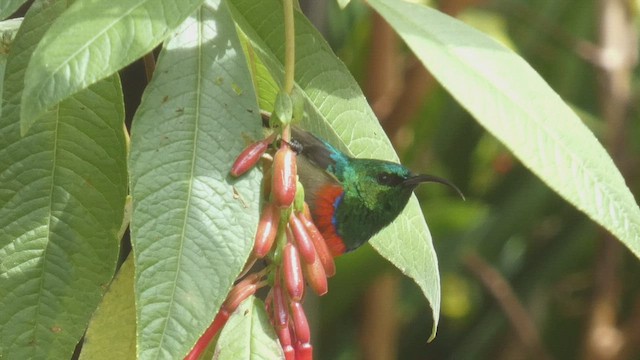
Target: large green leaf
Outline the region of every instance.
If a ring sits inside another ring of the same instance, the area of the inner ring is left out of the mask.
[[[427,7],[402,1],[382,0],[370,0],[370,4],[387,20],[431,72],[454,97],[487,129],[502,142],[529,168],[560,195],[616,236],[635,254],[640,257],[640,210],[620,173],[605,150],[577,116],[528,64],[516,54],[479,32],[456,20]]]
[[[261,123],[251,81],[234,25],[224,4],[219,1],[208,1],[183,23],[176,35],[163,46],[153,79],[145,93],[133,124],[130,168],[133,209],[131,228],[136,266],[136,295],[138,330],[138,355],[140,359],[184,357],[211,322],[240,271],[250,251],[258,217],[259,171],[253,171],[237,181],[229,178],[228,173],[236,155],[242,151],[247,138],[258,139],[261,135]]]
[[[60,1],[51,2],[43,0],[37,0],[30,8],[26,15],[14,42],[11,46],[10,60],[7,64],[6,75],[3,80],[3,85],[5,90],[2,95],[2,108],[0,109],[3,120],[12,123],[20,121],[20,106],[24,84],[24,78],[26,69],[32,54],[42,37],[54,20],[68,8],[70,2]]]
[[[301,14],[296,14],[296,66],[295,81],[306,97],[305,109],[308,117],[302,125],[345,151],[360,157],[378,158],[398,161],[395,153],[357,84],[344,65],[333,53],[322,37]],[[434,320],[433,337],[437,326],[440,306],[440,288],[437,260],[428,229],[417,200],[413,197],[401,215],[389,226],[370,241],[375,249],[407,275],[414,279],[420,287],[431,305]],[[253,1],[249,0],[231,0],[232,13],[240,27],[250,40],[257,54],[275,79],[283,79],[283,24],[281,3],[276,0]],[[266,99],[260,103],[270,103]]]
[[[2,0],[0,3],[0,19],[4,19],[13,14],[21,5],[27,1],[28,0]]]
[[[113,274],[118,254],[119,242],[118,232],[122,222],[127,187],[125,135],[123,126],[124,108],[119,78],[114,76],[97,83],[60,103],[45,114],[28,136],[21,138],[19,124],[6,117],[0,118],[0,264],[0,357],[11,359],[54,359],[69,358],[84,332],[89,319]],[[10,63],[18,58],[9,58]]]
[[[221,332],[216,345],[214,359],[219,360],[271,360],[284,359],[284,355],[273,328],[266,313],[264,303],[260,300],[252,296],[243,302],[228,320]]]
[[[203,0],[76,0],[50,28],[40,42],[31,59],[25,77],[25,88],[22,99],[21,116],[21,130],[24,134],[44,111],[70,95],[112,74],[153,49],[201,4]]]
[[[129,256],[122,265],[100,304],[94,313],[84,338],[80,360],[111,360],[115,359],[122,360],[136,359],[136,334],[134,284],[134,265],[133,256]]]

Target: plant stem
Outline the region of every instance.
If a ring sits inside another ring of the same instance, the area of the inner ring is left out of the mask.
[[[285,70],[284,79],[284,90],[289,94],[291,94],[294,85],[295,51],[295,35],[293,5],[293,0],[283,0],[284,20],[285,42],[285,53],[284,66]]]
[[[525,348],[527,353],[532,355],[536,359],[551,359],[551,357],[545,348],[535,323],[525,307],[520,301],[507,280],[494,268],[482,258],[478,255],[474,253],[469,253],[463,260],[466,267],[481,283],[495,300],[503,312],[513,328],[515,333],[522,342]]]

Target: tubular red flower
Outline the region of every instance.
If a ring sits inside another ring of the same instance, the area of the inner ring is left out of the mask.
[[[305,215],[306,211],[297,215],[302,222],[315,248],[316,253],[320,259],[324,268],[326,276],[330,277],[334,275],[336,270],[334,260],[324,238],[311,219]],[[308,206],[304,208],[308,210]]]
[[[284,328],[288,328],[289,319],[288,310],[286,303],[285,296],[279,284],[279,281],[277,281],[272,290],[273,298],[273,320],[274,324],[277,329]]]
[[[273,204],[269,203],[263,208],[263,212],[259,222],[255,237],[253,254],[258,258],[263,258],[271,249],[277,234],[280,215],[279,209]]]
[[[273,165],[273,175],[272,192],[276,203],[281,207],[290,207],[294,200],[296,191],[296,179],[297,169],[295,152],[287,145],[283,143],[283,145],[275,154]]]
[[[283,274],[284,282],[288,292],[289,296],[292,301],[300,301],[304,294],[304,283],[300,261],[298,252],[295,246],[291,243],[287,243],[284,248],[283,255]]]
[[[276,278],[274,286],[269,294],[272,294],[272,303],[273,309],[272,322],[275,328],[282,348],[285,356],[285,360],[295,360],[295,353],[289,325],[289,319],[288,308],[286,304],[285,296],[280,285],[280,281],[278,278],[279,273],[276,273]]]
[[[295,333],[295,337],[298,342],[305,343],[310,343],[310,330],[303,306],[300,302],[291,302],[290,305],[293,322]]]
[[[292,231],[294,240],[296,241],[297,247],[302,258],[306,263],[310,264],[314,262],[316,258],[316,252],[315,247],[309,235],[306,230],[302,221],[293,213],[292,213],[289,220],[289,224]]]
[[[317,295],[322,296],[328,292],[328,286],[327,277],[323,266],[319,257],[316,257],[314,263],[310,264],[303,262],[303,268],[305,277],[310,286],[314,291]]]
[[[282,329],[278,329],[277,334],[285,356],[285,360],[295,360],[295,352],[294,348],[292,344],[291,334],[288,326]]]
[[[305,343],[297,342],[295,348],[295,360],[312,360],[313,358],[313,348],[311,344],[309,343]]]
[[[230,170],[230,174],[235,177],[240,176],[255,166],[267,149],[272,140],[264,139],[264,140],[253,143],[246,147],[242,152],[236,159]]]

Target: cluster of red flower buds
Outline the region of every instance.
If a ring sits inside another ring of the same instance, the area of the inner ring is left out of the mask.
[[[306,281],[315,293],[321,296],[328,292],[327,278],[335,275],[335,266],[333,257],[323,237],[314,224],[308,206],[304,201],[304,190],[297,178],[296,153],[290,146],[290,128],[287,124],[283,129],[278,146],[274,146],[277,142],[277,133],[251,144],[238,156],[230,172],[232,176],[240,176],[252,168],[263,158],[262,169],[265,174],[262,187],[263,205],[254,243],[254,247],[248,263],[249,268],[258,259],[265,259],[267,267],[258,273],[249,274],[232,289],[213,322],[191,352],[185,359],[193,360],[197,358],[238,305],[262,286],[272,285],[265,300],[265,305],[283,350],[286,360],[309,360],[313,358],[310,330],[302,304],[304,298]],[[266,153],[270,149],[277,149],[272,157]]]

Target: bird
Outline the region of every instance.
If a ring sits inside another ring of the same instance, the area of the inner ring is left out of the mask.
[[[431,182],[441,183],[452,188],[464,199],[462,192],[450,181],[436,176],[424,174],[414,174],[406,167],[398,163],[376,159],[354,158],[340,151],[326,141],[294,125],[291,134],[291,147],[297,154],[296,161],[299,180],[304,188],[305,200],[309,206],[311,215],[316,226],[325,239],[326,244],[334,257],[354,250],[365,244],[376,234],[391,223],[403,210],[415,189],[422,183]]]

